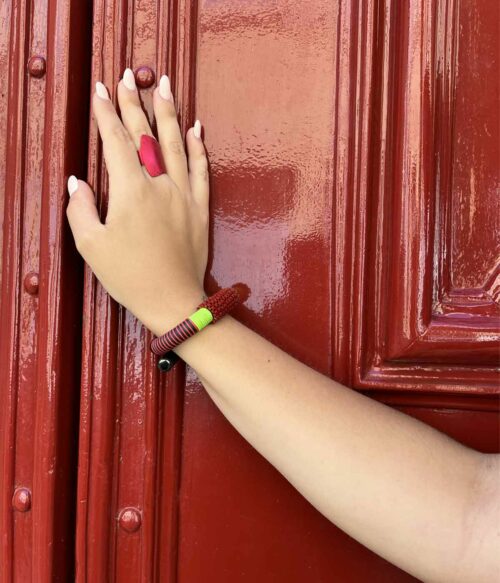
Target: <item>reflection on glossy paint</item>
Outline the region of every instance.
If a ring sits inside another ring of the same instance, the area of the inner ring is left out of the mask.
[[[196,113],[204,124],[206,145],[211,166],[214,248],[211,274],[220,286],[236,280],[246,282],[252,291],[245,305],[255,313],[273,319],[276,326],[286,329],[292,323],[276,306],[290,307],[295,296],[302,296],[310,285],[328,285],[332,202],[331,150],[333,142],[333,112],[334,94],[330,85],[323,80],[334,77],[334,38],[331,31],[335,21],[335,7],[329,2],[316,2],[304,13],[280,3],[249,2],[236,4],[227,2],[203,2],[200,8]],[[316,329],[323,343],[310,349],[328,359],[328,342],[321,331]],[[311,314],[320,312],[328,322],[327,306],[319,304],[311,297]],[[305,262],[317,265],[312,283],[300,266]]]
[[[275,221],[271,219],[264,222],[249,222],[241,221],[233,222],[222,220],[217,221],[212,269],[220,285],[230,285],[235,281],[248,281],[248,273],[258,274],[258,280],[254,274],[250,295],[245,304],[247,308],[262,316],[271,314],[274,302],[285,301],[289,292],[286,274],[287,264],[286,246],[289,235],[289,227],[285,221]],[[231,253],[226,253],[229,248]]]

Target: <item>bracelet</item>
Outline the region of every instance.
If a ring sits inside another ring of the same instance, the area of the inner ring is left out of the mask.
[[[161,336],[153,339],[150,345],[150,349],[157,355],[162,356],[159,363],[160,370],[169,370],[178,359],[172,354],[164,354],[169,352],[175,347],[195,334],[210,324],[216,322],[233,309],[240,301],[240,296],[237,290],[233,287],[222,289],[199,304],[195,312],[187,318]]]

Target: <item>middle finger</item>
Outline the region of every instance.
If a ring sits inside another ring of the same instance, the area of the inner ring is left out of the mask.
[[[124,73],[123,78],[118,85],[117,93],[121,116],[123,124],[129,133],[137,150],[139,150],[141,135],[145,134],[154,137],[148,119],[142,108],[135,82],[135,77],[133,71],[127,67]]]
[[[169,79],[167,75],[162,75],[159,85],[155,90],[153,96],[154,111],[157,125],[159,140],[166,163],[169,175],[183,193],[188,195],[190,187],[187,159],[184,143],[177,117],[177,113],[172,94]]]

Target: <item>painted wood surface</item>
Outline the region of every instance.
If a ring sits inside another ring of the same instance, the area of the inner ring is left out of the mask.
[[[170,76],[183,132],[200,118],[211,170],[211,248],[206,283],[207,293],[241,280],[250,288],[249,300],[234,313],[238,319],[302,361],[333,378],[420,419],[481,451],[499,451],[499,385],[498,381],[500,206],[498,194],[498,2],[490,0],[469,3],[456,0],[316,0],[306,3],[295,0],[168,0],[97,0],[86,2],[18,0],[1,4],[0,66],[5,83],[0,96],[0,122],[6,130],[0,142],[0,209],[2,213],[0,336],[0,583],[55,580],[183,583],[412,581],[409,576],[362,547],[322,517],[223,418],[190,368],[177,367],[173,375],[160,375],[148,346],[152,336],[131,314],[110,299],[76,252],[65,216],[67,175],[85,176],[95,190],[102,218],[106,215],[108,183],[96,126],[88,112],[93,83],[103,80],[116,103],[115,87],[127,65],[134,70],[145,110],[152,120],[152,91],[162,72]]]

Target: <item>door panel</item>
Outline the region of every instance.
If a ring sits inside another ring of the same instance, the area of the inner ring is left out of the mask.
[[[388,207],[384,224],[374,210],[375,178],[381,167],[379,152],[387,138],[378,138],[383,119],[389,124],[389,107],[381,114],[383,93],[402,91],[406,84],[393,79],[406,64],[394,62],[399,43],[408,42],[403,29],[438,26],[427,5],[412,3],[413,23],[396,9],[402,3],[310,2],[305,16],[300,3],[275,4],[265,12],[259,3],[203,2],[198,20],[196,112],[205,125],[205,139],[212,169],[213,260],[209,275],[221,286],[244,280],[253,292],[236,317],[299,358],[323,372],[362,389],[468,444],[484,451],[499,451],[495,366],[475,366],[465,387],[449,382],[454,370],[440,361],[436,366],[398,364],[397,375],[372,386],[371,379],[361,376],[363,358],[368,358],[371,326],[380,304],[391,305],[392,285],[381,285],[379,302],[370,313],[365,306],[375,282],[372,271],[386,260],[379,241],[370,239],[379,227],[392,237],[391,228],[396,221],[393,207]],[[215,581],[321,581],[404,581],[412,578],[363,548],[332,525],[295,492],[266,461],[238,436],[216,409],[193,374],[188,374],[184,411],[179,548],[179,582],[204,582],[209,572]],[[400,115],[387,132],[405,131],[405,110],[402,105]],[[414,245],[426,234],[417,222],[410,227]],[[422,371],[433,377],[423,393]],[[279,216],[285,216],[287,228],[279,230]],[[418,282],[414,278],[406,283],[411,292]],[[327,270],[323,246],[330,248]],[[379,52],[387,51],[382,71]],[[403,149],[395,137],[390,147]],[[435,393],[439,383],[449,390]],[[255,61],[265,54],[265,66]],[[485,388],[476,382],[484,374]],[[391,189],[380,195],[395,196]],[[382,321],[380,330],[391,329]],[[282,178],[286,164],[288,179]]]
[[[7,583],[67,581],[73,576],[74,556],[70,550],[74,542],[78,412],[78,396],[80,376],[82,272],[65,214],[67,200],[66,179],[71,172],[83,174],[86,163],[88,101],[81,98],[83,88],[87,88],[89,14],[84,4],[27,1],[1,2],[0,69],[2,88],[0,98],[1,158],[0,168],[2,223],[0,323],[0,582]],[[83,120],[83,127],[75,127],[74,120]]]
[[[149,347],[152,336],[130,313],[110,299],[87,267],[84,284],[82,371],[77,522],[76,541],[77,581],[175,581],[177,534],[177,501],[183,398],[184,372],[181,366],[171,375],[161,377]],[[127,3],[109,0],[96,0],[94,4],[93,35],[92,88],[98,79],[105,83],[116,104],[116,85],[126,66],[134,69],[145,109],[152,120],[152,93],[159,75],[166,70],[171,74],[174,93],[185,131],[192,119],[190,52],[192,48],[190,35],[191,3],[176,2],[173,10],[169,11],[167,2],[143,2]],[[102,218],[107,214],[108,184],[97,128],[94,121],[90,126],[88,180],[95,191]]]
[[[498,21],[498,2],[460,3],[451,0],[381,3],[372,77],[360,85],[372,98],[357,116],[368,119],[366,134],[360,131],[359,165],[365,170],[352,197],[359,196],[359,207],[352,212],[357,243],[342,261],[353,265],[354,325],[351,329],[353,350],[351,368],[353,384],[358,387],[448,393],[498,395],[498,348],[500,321],[498,298],[500,211],[499,199],[493,195],[498,182],[498,145],[489,128],[498,126],[498,81],[494,72],[500,45],[492,23]],[[344,307],[344,320],[351,315],[350,306]]]

